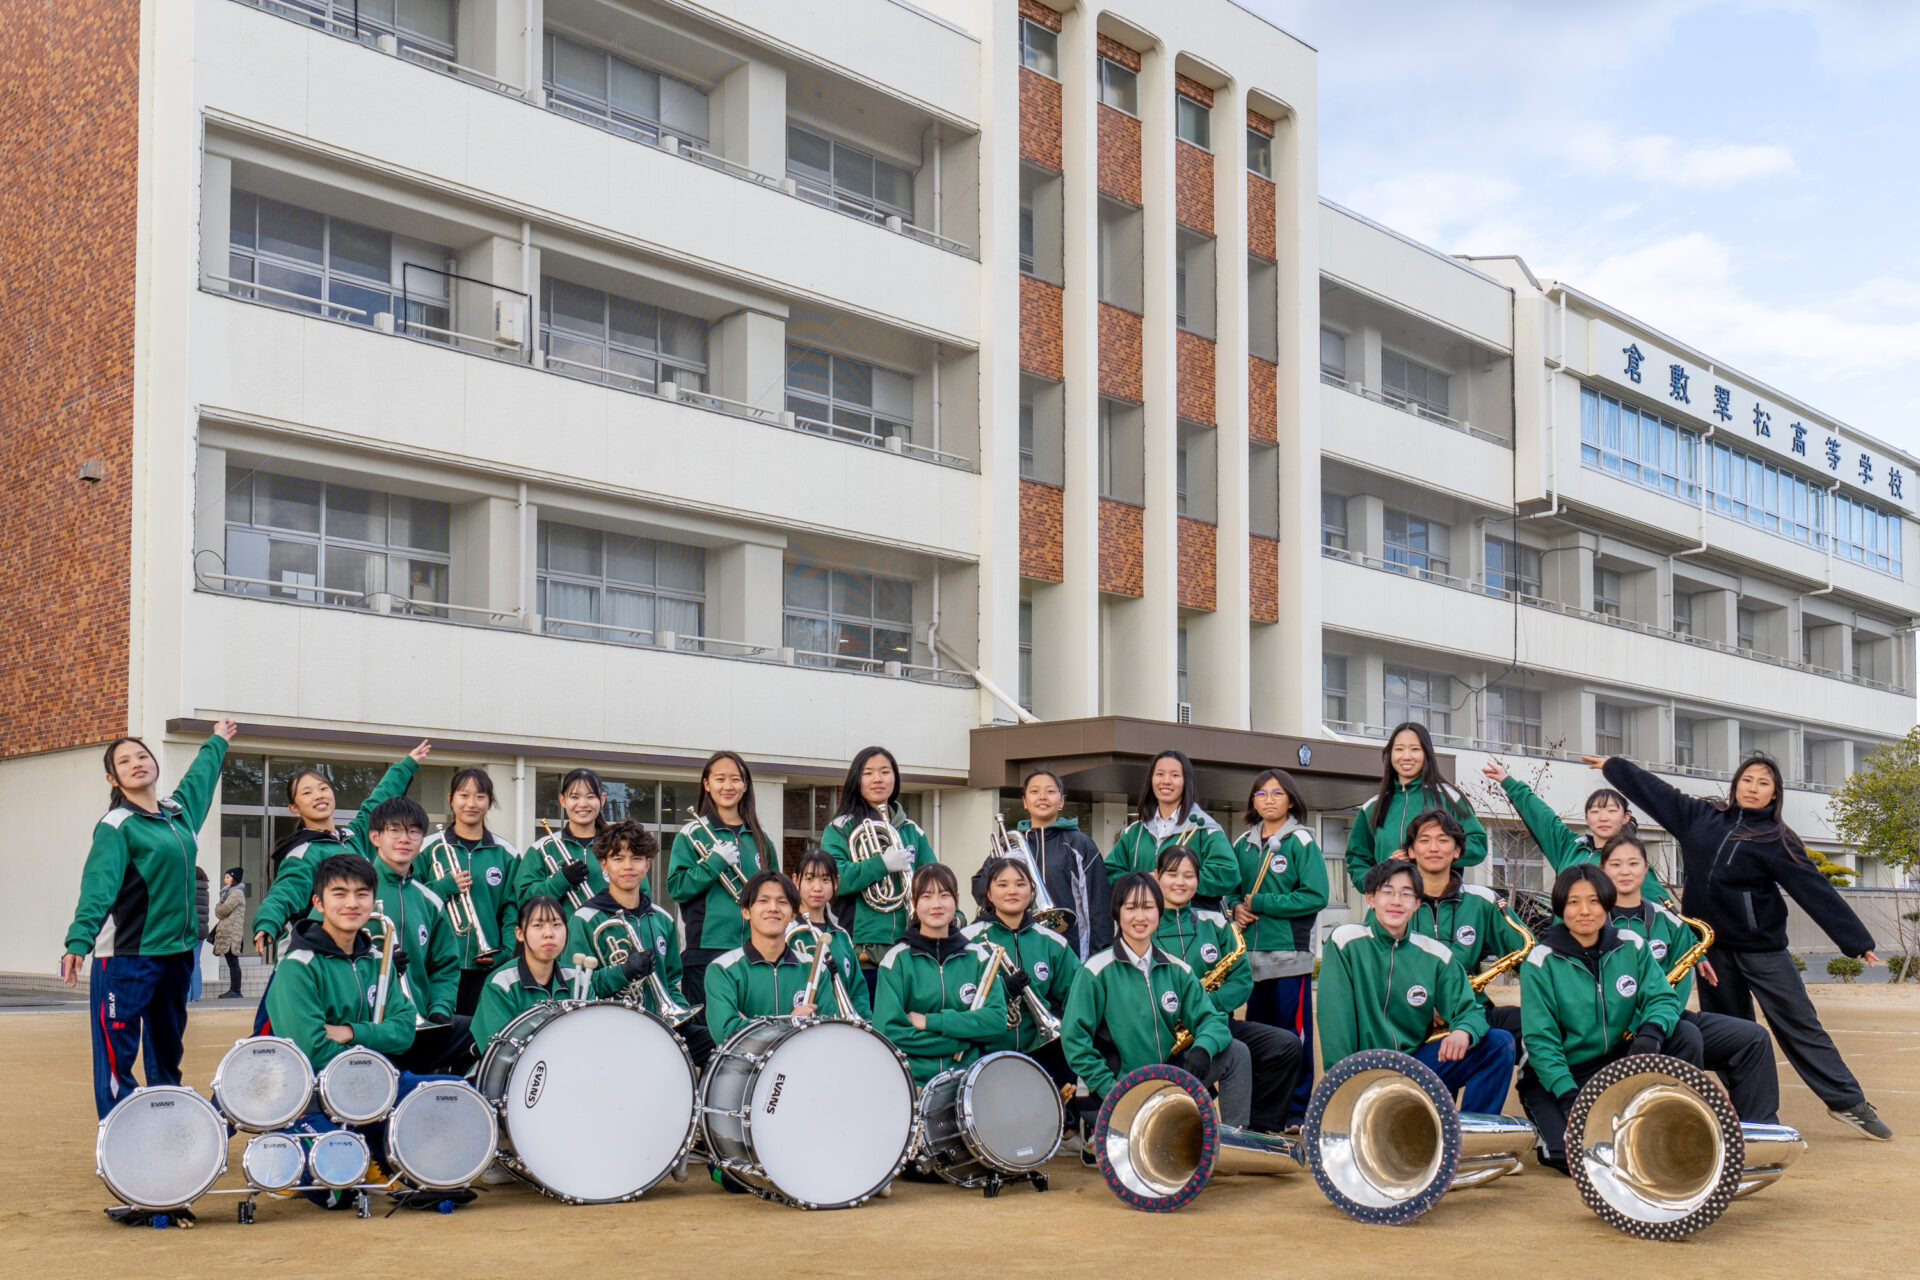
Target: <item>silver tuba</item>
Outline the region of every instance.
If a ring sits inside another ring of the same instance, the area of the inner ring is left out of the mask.
[[[1064,933],[1072,927],[1076,917],[1072,911],[1057,904],[1052,900],[1041,871],[1023,834],[1016,829],[1010,830],[1006,827],[1003,815],[995,813],[995,830],[990,835],[990,857],[1020,860],[1025,863],[1033,887],[1032,912],[1036,920],[1057,932]]]
[[[1716,1078],[1678,1059],[1659,1054],[1621,1058],[1601,1068],[1578,1093],[1568,1117],[1567,1154],[1569,1169],[1584,1201],[1602,1219],[1627,1234],[1646,1239],[1674,1240],[1689,1236],[1717,1220],[1733,1200],[1776,1182],[1808,1145],[1797,1131],[1781,1124],[1742,1124]]]
[[[1214,1176],[1232,1174],[1288,1174],[1303,1168],[1302,1145],[1294,1139],[1221,1125],[1216,1103],[1198,1078],[1169,1064],[1151,1064],[1129,1073],[1112,1088],[1101,1108],[1092,1139],[1098,1165],[1111,1190],[1125,1205],[1148,1212],[1169,1212],[1188,1204]]]
[[[1364,1223],[1399,1225],[1429,1211],[1448,1191],[1481,1185],[1521,1171],[1524,1153],[1534,1145],[1536,1132],[1531,1122],[1506,1116],[1463,1114],[1436,1073],[1408,1055],[1389,1050],[1367,1050],[1347,1056],[1327,1071],[1313,1093],[1302,1134],[1307,1165],[1327,1199],[1349,1216]]]

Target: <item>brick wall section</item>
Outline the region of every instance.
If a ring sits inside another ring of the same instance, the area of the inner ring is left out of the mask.
[[[1020,138],[1022,159],[1057,173],[1063,170],[1062,84],[1023,66],[1020,72]]]
[[[1040,3],[1036,0],[1019,0],[1018,10],[1021,16],[1035,21],[1055,32],[1061,31],[1063,19],[1060,13],[1048,6]]]
[[[1053,582],[1063,582],[1063,488],[1028,479],[1022,479],[1020,497],[1020,572],[1023,577]]]
[[[1178,602],[1181,607],[1213,611],[1217,606],[1217,530],[1215,524],[1180,516],[1177,521],[1178,529]]]
[[[1144,507],[1103,497],[1099,500],[1100,516],[1099,536],[1100,540],[1099,589],[1104,592],[1138,597],[1144,594],[1143,550],[1144,542]]]
[[[1257,534],[1250,534],[1250,616],[1254,622],[1278,623],[1278,540]]]
[[[1192,99],[1210,109],[1214,106],[1214,91],[1201,83],[1180,73],[1175,74],[1175,87],[1178,94]]]
[[[1102,194],[1136,207],[1142,206],[1141,125],[1139,120],[1102,103],[1098,108],[1099,188]]]
[[[1031,276],[1021,275],[1020,365],[1022,369],[1053,381],[1063,380],[1063,287]]]
[[[1143,319],[1140,314],[1108,303],[1100,303],[1099,308],[1099,389],[1101,395],[1136,403],[1143,403],[1142,372],[1143,350]]]
[[[1177,415],[1183,419],[1210,425],[1216,422],[1216,345],[1214,341],[1186,331],[1176,331],[1177,384]]]
[[[1097,38],[1097,51],[1099,55],[1137,72],[1141,71],[1142,63],[1140,54],[1117,40],[1100,34]]]
[[[1249,252],[1268,261],[1277,261],[1276,188],[1271,180],[1249,172],[1247,178],[1248,184]],[[1249,109],[1247,117],[1248,128],[1272,137],[1274,133],[1274,121]]]
[[[6,282],[0,325],[0,474],[0,709],[0,757],[102,742],[124,731],[127,719],[140,6],[108,0],[71,0],[59,5],[13,0],[0,21],[0,75],[9,89],[0,98],[0,266]],[[105,478],[94,484],[77,479],[84,460],[101,459]]]
[[[1249,356],[1249,435],[1251,439],[1268,444],[1277,444],[1277,364],[1257,356]]]
[[[1176,177],[1175,210],[1177,222],[1182,226],[1209,237],[1214,236],[1213,166],[1215,157],[1210,152],[1180,139],[1176,144]]]

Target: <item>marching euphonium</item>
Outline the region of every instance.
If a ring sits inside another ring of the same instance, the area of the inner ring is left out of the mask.
[[[484,962],[496,954],[496,949],[487,934],[469,888],[460,890],[449,898],[446,908],[447,921],[457,935],[464,937],[471,933],[476,940],[476,960]],[[472,859],[469,854],[465,868],[460,866],[459,851],[453,844],[442,824],[438,832],[440,839],[430,853],[430,873],[435,880],[451,880],[457,871],[466,871],[471,877]]]
[[[1203,1084],[1188,1072],[1167,1064],[1151,1064],[1129,1073],[1114,1086],[1100,1109],[1092,1140],[1099,1167],[1111,1190],[1127,1205],[1148,1212],[1167,1212],[1187,1205],[1217,1174],[1291,1174],[1303,1168],[1302,1145],[1294,1139],[1221,1125],[1217,1105]]]
[[[647,946],[632,923],[624,914],[615,913],[595,926],[591,940],[595,951],[606,955],[610,965],[622,965],[633,954]],[[622,992],[621,999],[637,1006],[644,1005],[643,995],[650,994],[661,1017],[674,1027],[678,1027],[691,1019],[703,1006],[684,1006],[675,1001],[659,975],[657,964],[645,977],[632,983]]]
[[[1003,816],[995,813],[995,829],[990,835],[990,857],[1016,859],[1025,862],[1033,889],[1032,912],[1036,920],[1053,930],[1064,933],[1073,926],[1075,915],[1071,910],[1060,906],[1052,900],[1040,869],[1022,832],[1007,829]]]
[[[849,858],[854,861],[882,858],[891,849],[901,845],[898,833],[890,823],[872,818],[861,821],[850,833],[848,838]],[[890,914],[906,906],[909,898],[910,872],[890,872],[861,891],[862,898],[872,910]]]

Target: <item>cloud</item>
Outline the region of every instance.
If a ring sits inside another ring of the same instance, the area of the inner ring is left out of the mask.
[[[1649,183],[1663,183],[1679,187],[1715,189],[1758,179],[1783,177],[1797,172],[1793,154],[1784,146],[1728,143],[1688,144],[1667,135],[1647,135],[1622,139],[1607,127],[1591,127],[1578,131],[1564,152],[1572,169],[1596,177],[1628,176]]]

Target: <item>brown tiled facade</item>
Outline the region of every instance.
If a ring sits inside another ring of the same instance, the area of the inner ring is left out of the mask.
[[[1099,589],[1104,592],[1138,597],[1144,594],[1143,551],[1144,547],[1144,507],[1103,497],[1099,501]]]
[[[1062,18],[1059,12],[1035,0],[1019,0],[1018,10],[1021,16],[1033,20],[1053,31],[1058,32],[1062,29]]]
[[[1061,286],[1023,274],[1020,281],[1021,294],[1020,361],[1022,369],[1055,382],[1063,379],[1063,290]]]
[[[0,757],[103,742],[125,730],[128,674],[140,6],[107,0],[72,0],[60,5],[13,3],[0,23],[0,72],[9,88],[0,99],[0,256],[7,284],[0,333],[8,359],[0,374],[0,602],[6,657],[0,666]],[[83,463],[97,458],[103,466],[98,482],[80,480]]]
[[[1248,188],[1248,248],[1250,253],[1268,261],[1277,261],[1276,187],[1272,181],[1250,171],[1247,176]],[[1275,122],[1257,113],[1248,111],[1248,128],[1273,137]]]
[[[1099,188],[1102,194],[1136,207],[1142,204],[1141,124],[1138,119],[1102,103],[1098,108],[1098,174]]]
[[[1213,340],[1182,330],[1176,332],[1177,384],[1177,413],[1179,417],[1191,421],[1210,425],[1216,422],[1216,345]]]
[[[1178,224],[1207,237],[1214,236],[1213,154],[1182,139],[1175,144],[1175,216]]]
[[[1141,54],[1113,38],[1101,34],[1097,38],[1097,51],[1099,55],[1138,73],[1142,67]]]
[[[1020,554],[1021,576],[1055,583],[1063,580],[1063,491],[1060,487],[1022,478],[1020,493]]]
[[[1138,404],[1144,401],[1142,382],[1143,343],[1143,317],[1138,313],[1104,302],[1099,304],[1099,389],[1101,395]]]
[[[1063,127],[1062,84],[1029,68],[1022,67],[1020,73],[1020,145],[1022,159],[1055,172],[1063,170]]]
[[[1249,414],[1248,426],[1250,439],[1267,444],[1277,444],[1278,395],[1277,388],[1277,364],[1257,356],[1249,356]]]
[[[1217,530],[1215,524],[1180,516],[1177,521],[1178,531],[1178,602],[1181,607],[1213,611],[1217,606]]]
[[[1274,623],[1278,622],[1278,540],[1257,534],[1250,534],[1250,550],[1249,607],[1252,621]]]

